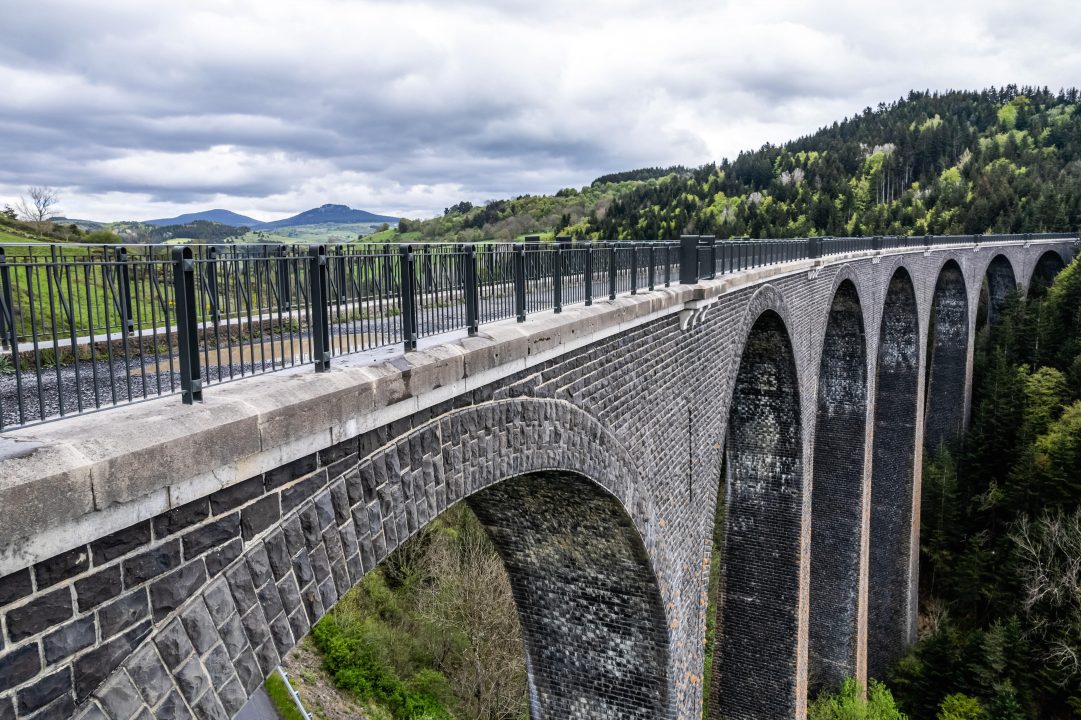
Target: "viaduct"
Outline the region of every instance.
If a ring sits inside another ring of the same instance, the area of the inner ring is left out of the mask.
[[[991,323],[1011,290],[1049,279],[1078,252],[1075,239],[988,239],[844,254],[765,267],[510,321],[481,326],[479,334],[436,336],[413,352],[383,351],[337,360],[328,373],[283,372],[227,384],[192,406],[169,397],[0,435],[0,720],[232,718],[287,652],[367,572],[447,507],[463,500],[479,515],[505,562],[523,627],[532,717],[648,720],[709,718],[805,718],[808,690],[850,677],[879,677],[915,637],[921,450],[961,431],[968,415],[977,312],[984,287]],[[712,686],[702,690],[710,563],[721,563]],[[724,513],[724,556],[711,557],[716,512]]]

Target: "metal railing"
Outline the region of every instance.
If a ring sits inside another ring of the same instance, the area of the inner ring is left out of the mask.
[[[411,351],[421,338],[463,329],[474,335],[481,324],[548,311],[560,312],[565,305],[592,303],[680,282],[689,283],[771,265],[851,253],[987,242],[1077,238],[1073,233],[1035,235],[817,238],[785,240],[718,240],[712,237],[684,236],[680,241],[576,243],[566,236],[544,244],[534,235],[519,243],[380,245],[136,245],[114,246],[24,244],[0,245],[0,429],[29,425],[61,417],[178,392],[186,404],[198,400],[206,387],[248,376],[308,365],[325,371],[334,357],[400,344]]]

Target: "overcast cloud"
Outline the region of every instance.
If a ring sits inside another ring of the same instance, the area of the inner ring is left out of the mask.
[[[0,59],[0,204],[11,202],[30,184],[57,186],[64,215],[100,220],[143,219],[220,206],[269,221],[330,201],[390,214],[429,216],[462,199],[476,201],[587,184],[599,174],[653,165],[696,165],[804,134],[824,124],[918,89],[980,88],[1010,83],[1060,87],[1081,84],[1081,15],[1073,1],[909,0],[903,3],[779,0],[732,2],[569,0],[487,2],[458,0],[423,3],[392,0],[191,0],[163,2],[143,0],[6,0]]]

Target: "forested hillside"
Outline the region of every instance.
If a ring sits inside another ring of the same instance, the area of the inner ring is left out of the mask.
[[[1081,717],[1081,311],[1081,264],[1077,260],[1061,273],[1046,294],[1033,293],[1027,300],[1014,296],[1000,324],[978,335],[971,428],[964,439],[925,460],[921,520],[921,615],[923,640],[899,664],[889,682],[902,708],[915,720],[1025,720],[1032,718],[1055,720]],[[944,703],[957,711],[943,712]]]
[[[728,160],[695,168],[650,168],[606,175],[580,191],[569,187],[551,196],[527,196],[474,206],[468,201],[447,209],[443,217],[425,221],[405,221],[401,228],[412,239],[461,241],[511,240],[525,233],[567,233],[582,239],[673,239],[686,232],[721,236],[786,237],[817,235],[932,234],[1071,230],[1081,225],[1081,117],[1078,92],[1010,87],[979,92],[914,93],[780,146],[769,145]],[[376,239],[391,240],[395,232]]]

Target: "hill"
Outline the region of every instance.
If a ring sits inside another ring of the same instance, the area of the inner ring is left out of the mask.
[[[367,211],[354,209],[344,205],[326,204],[320,207],[308,210],[291,217],[282,220],[266,223],[254,223],[253,228],[263,230],[310,225],[341,224],[366,224],[397,223],[400,218],[375,214]]]
[[[863,112],[781,145],[770,145],[696,168],[648,168],[604,175],[580,190],[566,188],[550,196],[527,196],[475,206],[465,201],[447,209],[441,218],[404,222],[405,237],[462,242],[515,239],[525,233],[566,233],[583,240],[674,239],[685,233],[735,237],[791,237],[815,235],[936,234],[1074,230],[1081,224],[1081,114],[1077,89],[1053,93],[1046,89],[1009,87],[981,91],[911,92],[907,97]],[[391,241],[396,233],[380,233],[375,241]]]
[[[184,225],[198,221],[203,221],[217,223],[234,227],[240,227],[245,226],[249,227],[261,224],[258,220],[223,209],[215,209],[206,211],[184,214],[171,218],[149,220],[143,221],[145,225],[162,226]]]

